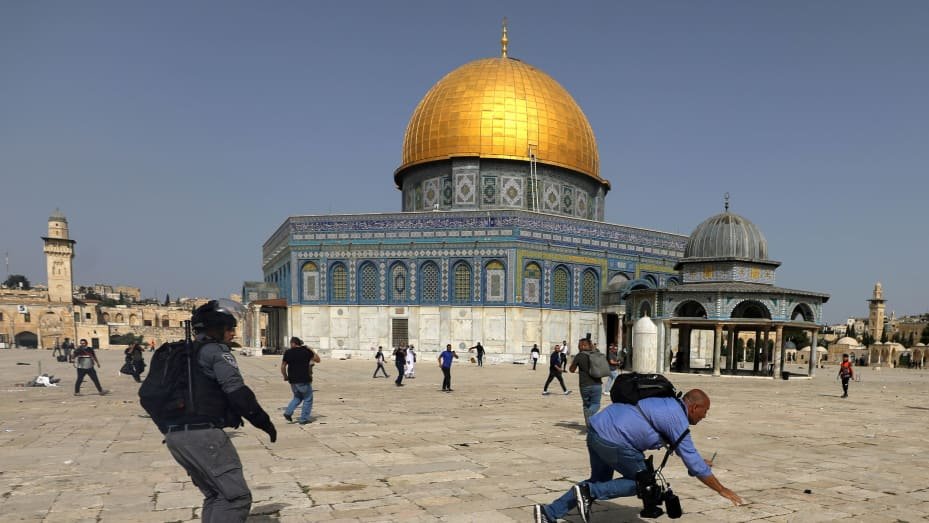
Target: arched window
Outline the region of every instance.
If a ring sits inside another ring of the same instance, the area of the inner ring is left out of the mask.
[[[379,284],[378,277],[378,273],[377,269],[373,263],[367,262],[361,266],[360,296],[362,301],[372,302],[378,299]]]
[[[341,263],[337,263],[332,266],[330,278],[331,290],[331,297],[333,301],[346,301],[348,298],[348,274],[345,265]]]
[[[539,303],[540,296],[541,270],[538,264],[531,262],[525,266],[523,273],[523,301],[527,303]]]
[[[488,263],[485,268],[485,301],[490,302],[501,302],[505,301],[505,266],[499,261],[495,260]]]
[[[421,301],[428,303],[434,303],[439,301],[439,268],[435,263],[430,261],[423,264],[421,271]]]
[[[395,302],[400,302],[407,301],[407,290],[409,287],[407,271],[406,266],[401,263],[397,263],[391,268],[389,283],[390,295],[390,299]]]
[[[455,303],[468,303],[471,299],[471,267],[465,262],[459,262],[454,269],[453,295]]]
[[[141,324],[137,315],[135,314],[130,314],[129,320],[129,324],[133,326],[137,326]]]
[[[581,286],[581,306],[587,308],[596,308],[598,300],[598,289],[597,276],[595,270],[589,269],[583,272]]]
[[[115,322],[118,323],[122,323],[124,322],[124,318],[122,314],[121,313],[117,313],[115,317]]]
[[[552,276],[552,301],[553,305],[558,306],[565,307],[569,306],[569,274],[567,269],[562,266],[555,269]]]
[[[319,268],[317,264],[311,261],[304,264],[302,271],[303,299],[311,301],[319,300]]]

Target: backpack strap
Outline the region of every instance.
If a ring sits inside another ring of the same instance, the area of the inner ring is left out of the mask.
[[[667,448],[665,455],[656,471],[657,472],[661,471],[672,453],[677,450],[684,438],[690,434],[690,428],[687,429],[672,443],[657,429],[638,404],[634,405],[639,411],[643,418],[659,436]]]

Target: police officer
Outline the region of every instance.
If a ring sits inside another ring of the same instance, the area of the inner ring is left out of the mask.
[[[252,496],[244,477],[241,462],[236,450],[222,427],[242,427],[242,417],[269,435],[272,443],[276,441],[276,430],[268,415],[259,404],[252,390],[246,385],[228,345],[235,336],[236,318],[233,314],[233,305],[225,305],[213,300],[193,311],[191,325],[196,336],[198,372],[193,373],[194,412],[170,422],[165,435],[165,443],[175,459],[189,474],[193,482],[205,496],[201,517],[202,522],[245,522],[250,511]]]

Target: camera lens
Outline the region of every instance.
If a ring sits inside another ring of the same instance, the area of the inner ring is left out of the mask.
[[[666,511],[669,518],[674,519],[680,518],[682,515],[682,509],[679,498],[669,489],[665,494],[664,498]]]

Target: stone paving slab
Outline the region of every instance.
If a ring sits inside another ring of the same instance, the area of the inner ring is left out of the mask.
[[[325,360],[315,369],[315,422],[304,426],[285,423],[279,411],[290,399],[289,387],[280,379],[278,357],[238,358],[246,379],[277,424],[279,441],[271,445],[265,434],[250,426],[232,433],[255,499],[250,522],[313,522],[496,522],[531,521],[531,504],[551,501],[588,473],[579,394],[540,396],[547,373],[518,365],[455,365],[452,394],[442,393],[440,369],[425,360],[418,365],[418,376],[399,389],[390,379],[371,379],[374,362]],[[671,375],[680,389],[701,387],[713,398],[709,416],[692,430],[697,447],[707,456],[718,450],[716,472],[722,481],[751,503],[738,508],[689,477],[677,457],[671,459],[667,474],[686,511],[683,521],[733,522],[752,521],[929,521],[929,372],[903,369],[862,370],[863,381],[852,383],[850,398],[844,400],[831,368],[812,379],[787,381]],[[93,385],[85,382],[83,396],[73,397],[74,368],[56,362],[48,351],[0,350],[0,521],[95,522],[136,522],[197,521],[202,496],[163,446],[161,436],[136,403],[137,383],[118,374],[122,353],[101,351],[101,382],[113,392],[104,398],[91,393]],[[634,497],[594,504],[594,521],[639,521],[640,503]],[[63,379],[59,388],[19,388],[38,372],[38,365]],[[576,378],[568,377],[569,388],[576,389]],[[581,521],[573,513],[565,521]]]

